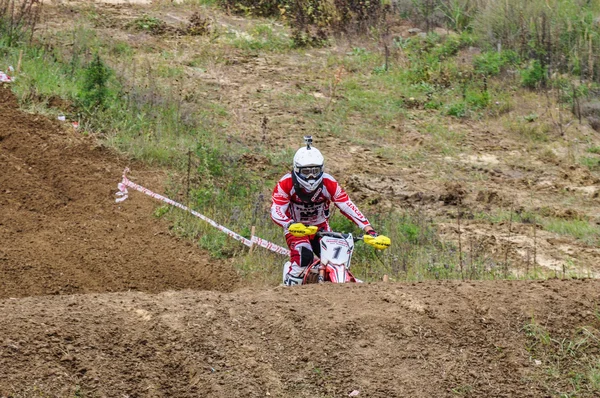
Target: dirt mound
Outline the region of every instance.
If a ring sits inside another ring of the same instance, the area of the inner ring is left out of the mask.
[[[599,322],[595,314],[600,282],[593,280],[546,281],[436,282],[409,284],[332,285],[238,291],[231,293],[183,291],[152,295],[132,292],[0,300],[0,396],[25,396],[232,397],[345,397],[354,390],[362,397],[437,397],[448,396],[493,397],[533,397],[554,396],[557,391],[569,391],[569,378],[549,375],[550,364],[530,350],[532,342],[527,339],[534,327],[547,331],[549,338],[567,345],[571,331],[584,329],[592,334]],[[581,387],[579,396],[594,396]],[[588,346],[587,354],[599,348]]]
[[[36,295],[137,290],[152,292],[185,288],[231,290],[237,282],[236,274],[228,265],[216,263],[189,243],[168,235],[168,227],[151,216],[156,202],[138,196],[117,206],[114,201],[116,185],[127,162],[60,122],[20,111],[16,100],[8,88],[0,86],[0,238],[0,297],[19,297]],[[146,172],[135,166],[139,180],[157,183],[160,179],[156,172]]]

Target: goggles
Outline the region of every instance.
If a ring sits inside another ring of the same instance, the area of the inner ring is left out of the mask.
[[[313,166],[311,167],[303,167],[299,168],[298,172],[301,176],[305,178],[309,178],[311,177],[316,178],[320,175],[322,171],[322,167],[320,166]]]

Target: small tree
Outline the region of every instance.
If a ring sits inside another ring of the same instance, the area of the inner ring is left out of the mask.
[[[108,94],[108,82],[111,71],[103,62],[98,54],[96,54],[93,60],[85,71],[83,85],[80,96],[82,103],[86,108],[100,108],[104,107]]]

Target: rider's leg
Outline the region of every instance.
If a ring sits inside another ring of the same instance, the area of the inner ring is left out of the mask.
[[[291,270],[291,264],[293,264],[289,261],[287,261],[283,266],[283,277],[282,279],[284,284],[286,284],[286,277]]]
[[[283,282],[285,285],[302,284],[304,276],[304,272],[309,265],[320,255],[320,243],[316,236],[308,237],[296,237],[288,233],[286,236],[286,241],[290,250],[290,261],[284,265],[283,274]],[[329,222],[325,222],[318,225],[319,230],[330,231]]]
[[[286,285],[291,285],[302,284],[305,270],[314,260],[314,256],[308,236],[299,238],[289,234],[286,236],[286,240],[290,249],[290,261],[284,265],[283,274],[283,283]]]
[[[304,278],[304,272],[306,268],[300,266],[294,263],[287,262],[286,265],[288,265],[287,272],[284,269],[284,276],[283,283],[288,286],[299,285],[303,284]]]

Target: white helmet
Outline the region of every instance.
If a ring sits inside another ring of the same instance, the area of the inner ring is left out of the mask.
[[[309,193],[314,191],[321,185],[323,178],[324,157],[319,150],[311,146],[312,140],[311,137],[309,142],[307,139],[307,146],[299,149],[296,153],[293,160],[293,168],[294,178],[303,189]]]

